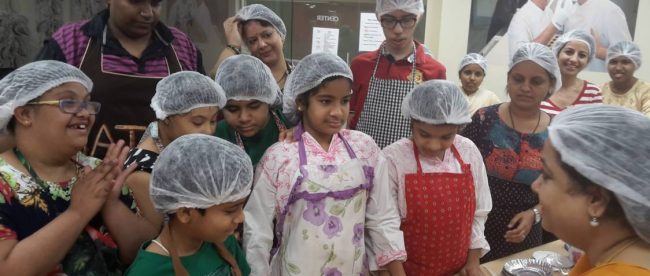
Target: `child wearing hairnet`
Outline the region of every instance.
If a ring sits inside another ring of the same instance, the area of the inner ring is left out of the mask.
[[[604,84],[601,88],[604,104],[620,106],[635,110],[643,113],[647,116],[650,116],[650,84],[635,77],[634,73],[641,65],[642,59],[641,50],[634,42],[628,41],[622,41],[613,45],[608,49],[607,56],[607,66],[608,72],[612,80]]]
[[[155,93],[151,102],[151,107],[155,112],[157,120],[149,124],[146,132],[141,142],[129,152],[126,164],[137,163],[136,170],[126,180],[127,186],[131,189],[140,215],[150,222],[154,230],[160,229],[163,219],[163,215],[157,212],[151,202],[149,194],[149,183],[152,170],[161,152],[167,145],[180,136],[193,133],[200,133],[210,135],[214,133],[217,122],[217,115],[220,109],[224,107],[226,102],[225,95],[222,88],[211,79],[199,73],[191,71],[182,71],[170,75],[164,78],[157,84]]]
[[[252,160],[253,166],[257,164],[268,147],[277,142],[281,132],[286,130],[289,124],[279,109],[281,103],[280,88],[276,83],[269,68],[260,59],[247,55],[237,55],[226,58],[217,71],[215,81],[224,89],[227,101],[223,111],[224,120],[217,124],[216,136],[232,142],[245,150]]]
[[[158,237],[142,245],[135,260],[126,275],[250,275],[250,270],[242,251],[233,235],[236,228],[244,219],[243,206],[252,186],[253,169],[250,160],[244,151],[231,143],[219,138],[202,134],[189,134],[173,140],[159,156],[151,176],[150,191],[151,199],[157,211],[166,215],[168,219]]]
[[[475,53],[469,53],[461,61],[458,73],[461,84],[461,88],[469,103],[469,112],[470,116],[476,112],[480,108],[500,103],[501,101],[495,93],[486,89],[480,87],[486,75],[487,67],[487,60],[482,55]]]
[[[377,145],[367,134],[342,128],[348,117],[351,92],[352,74],[346,63],[337,56],[324,53],[308,55],[297,66],[287,81],[283,103],[283,113],[296,124],[293,143],[284,141],[275,144],[268,149],[257,167],[254,188],[245,210],[247,218],[244,225],[244,247],[254,275],[359,275],[371,270],[387,269],[392,275],[404,275],[401,262],[406,259],[402,233],[399,228],[399,218],[394,200],[390,197],[386,161]]]
[[[402,114],[411,121],[412,137],[404,138],[386,147],[383,151],[388,161],[388,168],[393,198],[398,205],[408,258],[404,265],[407,275],[449,275],[457,273],[464,275],[480,275],[478,259],[491,249],[484,235],[485,222],[492,206],[492,202],[485,168],[481,154],[475,144],[470,140],[457,134],[463,125],[471,122],[468,104],[458,86],[450,82],[441,80],[431,80],[423,83],[412,90],[402,101]]]

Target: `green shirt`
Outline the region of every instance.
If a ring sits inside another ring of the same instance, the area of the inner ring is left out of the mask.
[[[181,257],[181,261],[187,271],[192,275],[231,276],[231,269],[228,263],[223,260],[219,255],[217,251],[211,243],[205,242],[195,254],[188,256]],[[131,266],[127,271],[125,275],[174,275],[172,260],[170,256],[166,256],[146,251],[145,250],[151,243],[151,241],[144,243],[140,249],[136,258]],[[234,236],[229,236],[225,242],[225,246],[235,258],[241,271],[244,276],[250,275],[250,268],[246,260],[243,252],[239,246]]]
[[[251,137],[241,137],[245,151],[251,159],[253,166],[255,167],[265,152],[267,148],[277,142],[280,132],[274,118],[272,116],[266,126],[255,135]],[[227,124],[225,120],[221,120],[217,125],[215,136],[226,140],[237,145],[236,131]],[[282,114],[278,111],[274,112],[278,117],[283,125],[288,128],[289,124]]]

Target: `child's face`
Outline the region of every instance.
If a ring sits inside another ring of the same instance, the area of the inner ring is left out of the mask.
[[[188,225],[192,233],[195,233],[196,238],[199,238],[204,241],[213,242],[221,242],[225,241],[227,237],[233,234],[239,224],[244,222],[244,215],[243,208],[246,198],[240,200],[213,206],[204,210],[206,211],[202,214],[197,210],[190,213],[190,218]]]
[[[339,78],[328,82],[324,85],[315,93],[308,98],[309,104],[305,105],[301,103],[297,103],[303,114],[303,123],[306,130],[316,137],[329,137],[339,132],[347,120],[349,109],[349,105],[351,94],[351,85],[349,80],[345,78]]]
[[[263,102],[256,100],[247,100],[243,101],[233,100],[229,100],[223,110],[224,118],[227,124],[238,132],[241,136],[248,137],[252,137],[265,127],[270,118],[269,105]]]
[[[449,148],[450,148],[458,131],[458,126],[446,124],[444,125],[433,125],[414,120],[412,120],[412,133],[413,140],[421,156],[429,158],[436,157],[442,159],[444,158],[444,152]]]
[[[172,141],[179,137],[184,135],[197,133],[201,134],[212,135],[215,133],[217,120],[218,108],[216,107],[199,107],[201,108],[196,108],[187,113],[168,116],[170,117],[162,122],[165,123],[169,126],[168,129],[167,137]]]

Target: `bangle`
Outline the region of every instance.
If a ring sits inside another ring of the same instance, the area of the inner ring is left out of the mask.
[[[241,48],[239,47],[234,46],[230,44],[227,44],[226,47],[230,49],[237,55],[241,54]]]

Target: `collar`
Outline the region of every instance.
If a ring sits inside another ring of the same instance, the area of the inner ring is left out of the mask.
[[[415,61],[417,65],[426,63],[426,59],[425,61],[427,55],[432,56],[432,54],[430,50],[418,41],[414,40],[416,51],[415,53],[412,53],[407,57],[401,60],[396,61],[388,51],[384,47],[380,47],[379,50],[382,56],[385,57],[392,63],[406,62],[411,64]]]
[[[104,9],[97,14],[89,21],[81,27],[81,29],[85,35],[92,38],[101,39],[102,45],[106,45],[107,42],[116,40],[115,38],[107,27],[108,20],[110,15],[108,9]],[[154,33],[155,41],[160,42],[166,46],[170,45],[173,41],[174,37],[171,30],[160,21],[154,28]]]

